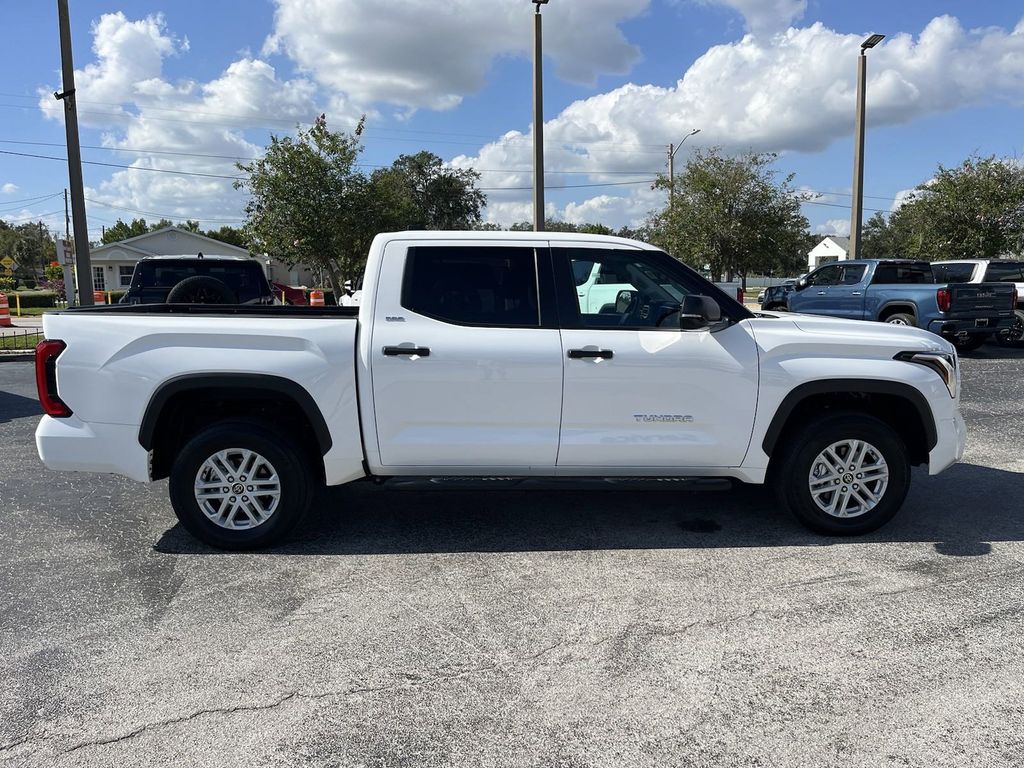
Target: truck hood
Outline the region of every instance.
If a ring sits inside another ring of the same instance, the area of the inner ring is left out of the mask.
[[[845,319],[794,313],[766,313],[762,314],[776,318],[783,323],[787,321],[804,333],[823,336],[830,336],[835,342],[852,345],[880,346],[898,348],[902,351],[930,351],[954,354],[954,348],[952,344],[939,336],[919,328],[877,322]]]

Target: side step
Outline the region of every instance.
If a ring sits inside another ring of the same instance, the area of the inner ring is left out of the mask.
[[[727,491],[733,489],[733,482],[730,478],[707,477],[576,477],[454,476],[427,477],[412,476],[374,477],[376,483],[395,490],[482,490],[491,489],[546,490],[564,489],[579,490],[632,490]]]

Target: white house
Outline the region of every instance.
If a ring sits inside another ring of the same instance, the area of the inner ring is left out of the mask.
[[[812,270],[825,263],[849,259],[849,237],[833,235],[824,237],[808,254],[808,271]]]
[[[226,243],[175,226],[171,226],[124,240],[90,249],[94,290],[118,290],[129,287],[135,264],[142,258],[155,255],[194,255],[200,252],[207,256],[237,256],[258,259],[270,279],[294,286],[313,286],[313,275],[308,268],[297,266],[290,269],[275,259],[250,254],[248,250]]]

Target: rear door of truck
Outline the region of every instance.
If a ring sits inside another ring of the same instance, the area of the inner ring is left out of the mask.
[[[560,335],[552,304],[550,316],[541,304],[552,299],[550,259],[545,241],[431,240],[390,241],[384,249],[373,309],[369,358],[376,443],[381,470],[395,474],[437,472],[442,468],[463,467],[525,472],[532,468],[555,467],[561,411],[563,363]]]

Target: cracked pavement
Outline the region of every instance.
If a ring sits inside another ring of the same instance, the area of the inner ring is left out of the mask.
[[[204,548],[179,529],[166,499],[166,481],[144,486],[116,477],[48,472],[35,457],[32,434],[39,413],[30,363],[0,361],[0,765],[25,766],[897,766],[1018,766],[1024,763],[1024,402],[1024,351],[987,347],[964,358],[964,408],[970,443],[964,463],[933,479],[917,469],[907,506],[887,528],[861,539],[821,539],[777,511],[763,488],[742,488],[730,493],[600,491],[404,491],[360,485],[326,491],[295,540],[272,552],[231,554]]]

